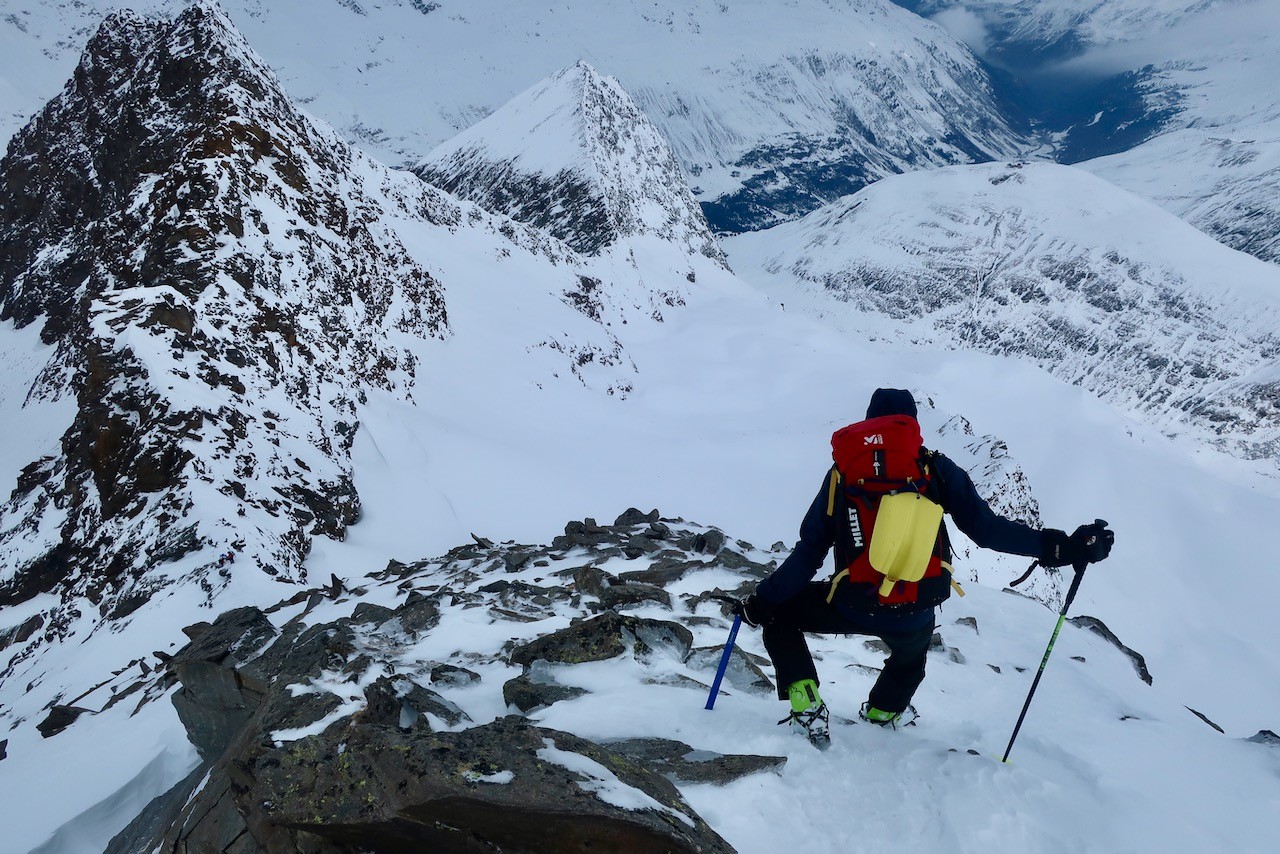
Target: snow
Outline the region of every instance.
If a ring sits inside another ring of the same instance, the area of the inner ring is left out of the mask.
[[[486,775],[482,775],[477,772],[471,771],[463,772],[463,777],[471,782],[475,782],[498,785],[505,785],[511,783],[515,778],[514,772],[505,770]]]
[[[537,756],[545,761],[565,768],[585,778],[577,783],[580,788],[592,793],[602,801],[627,810],[655,810],[672,816],[690,827],[696,826],[688,815],[662,804],[642,791],[624,783],[610,770],[596,761],[577,753],[558,749],[551,738],[544,740],[545,747],[537,751]]]
[[[896,732],[837,722],[830,752],[819,753],[775,724],[786,706],[730,687],[709,713],[698,690],[644,682],[648,676],[705,676],[668,656],[642,666],[629,658],[562,669],[556,676],[592,692],[534,713],[536,723],[594,738],[657,736],[682,739],[697,750],[786,756],[786,767],[726,785],[681,785],[689,805],[743,853],[784,849],[1011,852],[1271,850],[1280,831],[1276,748],[1242,740],[1261,729],[1280,730],[1280,663],[1274,650],[1274,603],[1280,588],[1269,540],[1280,511],[1280,485],[1252,464],[1162,434],[1160,426],[1018,359],[944,348],[882,318],[806,301],[748,263],[735,275],[661,243],[639,242],[584,265],[631,297],[658,283],[680,283],[688,304],[648,323],[620,296],[607,328],[566,310],[559,296],[571,274],[530,249],[493,261],[507,244],[480,229],[396,225],[409,251],[446,284],[451,334],[439,341],[393,332],[393,343],[418,357],[413,394],[374,390],[361,405],[352,466],[364,513],[343,543],[317,538],[306,568],[311,579],[361,580],[392,558],[417,561],[481,536],[546,543],[572,518],[610,520],[628,506],[653,507],[758,543],[789,542],[829,463],[829,433],[860,416],[871,391],[882,384],[915,390],[929,443],[959,457],[939,430],[957,414],[1003,441],[1027,477],[1046,525],[1068,529],[1101,516],[1118,532],[1115,553],[1087,574],[1072,613],[1097,616],[1148,661],[1154,684],[1143,685],[1124,656],[1091,633],[1066,626],[1008,766],[998,763],[1056,616],[1041,603],[1000,592],[1010,563],[968,547],[961,571],[979,580],[942,609],[939,626],[966,665],[935,652],[916,702],[919,724]],[[243,560],[214,603],[195,587],[171,587],[122,624],[99,630],[92,602],[57,649],[46,683],[29,687],[20,675],[4,686],[9,757],[0,762],[0,824],[13,851],[76,852],[100,849],[149,801],[199,764],[167,697],[141,707],[127,700],[44,740],[34,730],[51,698],[99,710],[151,650],[172,651],[186,642],[180,628],[239,604],[273,604],[297,588],[248,571]],[[1021,202],[1053,216],[1104,200],[1121,206],[1069,224],[1072,240],[1095,248],[1142,219],[1134,250],[1233,302],[1241,325],[1272,323],[1275,291],[1264,264],[1237,258],[1139,199],[1118,199],[1104,182],[1046,166]],[[27,462],[53,452],[74,411],[69,402],[33,404],[12,417],[48,357],[33,330],[0,329],[6,438],[0,482],[12,484]],[[451,609],[411,653],[422,661],[449,660],[466,652],[497,654],[508,642],[564,628],[570,613],[528,625],[493,621],[478,610]],[[878,225],[902,236],[883,256],[898,260],[921,222],[925,197],[958,196],[962,213],[990,187],[980,169],[905,175]],[[815,637],[824,697],[838,716],[852,718],[880,661],[855,638]],[[624,809],[664,809],[598,764],[550,745],[538,754],[583,776],[583,788]],[[507,713],[500,686],[520,669],[498,662],[475,667],[483,680],[444,692],[479,724]],[[332,113],[353,96],[325,83],[341,72],[314,66],[322,61],[293,43],[291,79]],[[546,340],[611,345],[616,338],[627,359],[574,376]],[[539,48],[489,75],[517,89],[565,64],[559,50]],[[440,9],[438,39],[495,23],[490,12]],[[403,64],[369,75],[379,109],[402,91],[387,82],[422,70]],[[449,95],[460,122],[497,106],[464,85]],[[757,38],[798,37],[811,20],[761,22]],[[600,42],[600,57],[639,64],[621,31]],[[334,679],[312,686],[344,697],[343,716],[358,708],[359,686]],[[906,45],[887,28],[858,36],[899,57]],[[366,26],[327,8],[309,15],[321,27]],[[723,644],[724,622],[696,628],[695,647]],[[311,624],[349,614],[350,603],[324,603],[307,617]],[[524,31],[494,26],[496,44],[526,43]],[[727,581],[717,569],[683,582],[708,589]],[[582,9],[569,2],[548,12],[577,26]],[[305,736],[341,714],[274,736],[281,741]],[[287,27],[263,28],[276,45],[303,37]],[[195,556],[166,568],[175,579],[199,570]],[[760,254],[780,253],[792,232],[779,231]],[[11,628],[34,611],[5,609],[0,624]],[[758,633],[743,628],[738,642],[763,655]],[[1186,710],[1190,706],[1224,727],[1220,735]],[[671,71],[703,61],[692,50]],[[477,780],[509,785],[510,771]],[[758,15],[764,4],[731,4]],[[626,381],[628,395],[606,393]]]
[[[224,0],[227,13],[277,72],[292,97],[391,166],[411,163],[492,112],[534,83],[582,59],[621,82],[667,137],[685,170],[695,171],[705,199],[739,188],[754,170],[733,162],[755,147],[807,137],[820,140],[839,132],[841,118],[852,112],[879,137],[901,143],[888,159],[900,164],[907,152],[948,162],[972,159],[946,140],[954,127],[990,152],[1010,155],[1020,144],[977,81],[984,80],[973,56],[944,30],[884,0],[858,0],[853,6],[814,0],[740,0],[602,4],[591,0],[566,0],[533,6],[517,1],[446,5],[424,16],[405,0],[361,5],[361,14],[344,4],[294,0]],[[20,96],[4,103],[0,140],[6,139],[63,86],[84,39],[69,35],[93,29],[105,10],[102,5],[47,1],[36,8],[27,31],[4,31],[33,61],[0,70]],[[140,0],[129,5],[141,13],[172,13],[188,0]]]

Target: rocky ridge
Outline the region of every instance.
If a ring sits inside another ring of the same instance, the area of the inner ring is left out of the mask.
[[[171,21],[120,13],[102,24],[68,87],[15,138],[0,166],[0,314],[18,327],[37,327],[54,354],[26,398],[75,402],[58,450],[28,464],[0,515],[0,605],[19,603],[46,592],[85,598],[104,617],[120,620],[179,577],[196,581],[210,601],[233,580],[226,553],[245,555],[266,577],[302,582],[312,537],[341,538],[361,513],[349,455],[359,427],[358,408],[371,390],[412,401],[421,344],[450,337],[445,283],[462,258],[470,276],[479,257],[496,278],[511,277],[506,265],[536,270],[551,288],[543,297],[558,326],[526,330],[528,352],[539,352],[552,373],[624,395],[636,370],[607,324],[616,318],[613,281],[561,241],[374,163],[300,111],[214,0],[199,0]],[[695,277],[691,269],[660,283],[633,264],[627,294],[644,320],[683,304],[682,290]],[[64,635],[85,608],[68,606],[31,639],[38,644]]]
[[[62,440],[62,454],[30,464],[4,510],[3,543],[9,568],[0,598],[6,605],[70,582],[92,600],[158,566],[207,547],[253,551],[268,574],[297,579],[312,534],[339,538],[360,513],[348,456],[357,426],[355,407],[367,387],[405,394],[413,382],[414,357],[386,340],[390,330],[434,338],[448,334],[442,287],[381,220],[380,188],[366,186],[368,164],[332,134],[312,124],[283,97],[273,76],[214,5],[195,4],[171,22],[148,21],[124,12],[103,23],[66,91],[16,137],[0,167],[3,317],[21,327],[37,323],[56,353],[29,394],[34,397],[75,396],[78,413]],[[108,612],[123,617],[151,592],[145,583],[115,601]],[[190,518],[196,505],[226,520],[211,525]]]
[[[194,639],[155,672],[118,681],[109,704],[156,702],[169,695],[203,761],[182,784],[154,801],[107,849],[114,852],[235,847],[234,851],[342,851],[352,844],[390,849],[429,845],[445,850],[544,850],[581,845],[616,850],[730,851],[721,838],[684,802],[674,782],[721,783],[779,766],[783,757],[719,756],[667,739],[612,737],[594,741],[536,724],[532,713],[592,692],[561,683],[575,667],[595,661],[629,668],[643,681],[705,693],[719,657],[717,648],[695,649],[688,624],[724,626],[724,611],[696,579],[723,576],[727,569],[748,588],[777,562],[745,543],[732,543],[720,532],[632,510],[607,527],[588,520],[570,523],[549,548],[479,539],[440,558],[406,565],[394,562],[353,590],[335,580],[265,609],[241,608],[185,630]],[[466,644],[457,631],[477,618],[535,635],[491,647]],[[749,691],[773,691],[756,658],[738,650],[727,684]],[[453,697],[471,707],[477,690],[496,695],[486,705],[509,713],[478,723]],[[465,644],[445,660],[423,657],[420,650],[453,637]]]
[[[781,543],[763,550],[711,528],[632,509],[607,526],[590,519],[570,522],[550,546],[492,542],[481,537],[438,558],[407,564],[394,561],[350,588],[335,579],[265,608],[244,607],[187,628],[190,644],[151,667],[123,672],[79,697],[79,713],[56,707],[44,722],[50,738],[110,710],[171,701],[202,761],[183,782],[154,800],[106,849],[114,854],[155,850],[344,851],[353,843],[392,851],[426,844],[452,851],[561,848],[570,843],[622,850],[658,845],[677,851],[731,851],[681,796],[681,785],[723,785],[746,775],[780,771],[786,757],[723,753],[651,734],[651,725],[612,706],[615,691],[642,684],[682,708],[701,708],[718,663],[729,617],[716,595],[744,595],[787,554]],[[971,663],[963,649],[980,627],[972,617],[942,623],[929,656],[999,679],[1000,668]],[[737,645],[721,692],[773,697],[767,661]],[[886,649],[872,638],[844,677],[870,682]],[[551,711],[571,706],[596,710],[563,720],[590,721],[573,734],[546,722]],[[1139,667],[1142,657],[1125,647],[1097,620],[1082,617],[1084,627],[1106,638]]]

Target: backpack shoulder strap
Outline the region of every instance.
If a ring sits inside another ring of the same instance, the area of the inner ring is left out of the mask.
[[[830,517],[834,516],[837,498],[841,477],[837,466],[833,465],[830,473],[828,491],[828,498],[826,516]]]

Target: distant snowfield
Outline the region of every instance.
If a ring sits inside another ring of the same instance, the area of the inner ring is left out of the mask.
[[[470,127],[536,82],[582,59],[621,82],[664,134],[706,201],[740,187],[756,167],[731,164],[759,145],[786,147],[801,139],[810,146],[846,133],[849,118],[890,145],[866,145],[863,151],[878,176],[924,158],[936,163],[971,161],[970,147],[1009,157],[1023,145],[999,113],[976,58],[945,30],[884,0],[859,0],[856,8],[811,0],[733,0],[601,4],[592,0],[562,0],[539,7],[517,2],[316,2],[309,0],[220,0],[238,27],[276,71],[292,99],[333,125],[342,135],[391,166],[416,162],[441,143]],[[189,0],[145,0],[91,4],[46,0],[0,23],[12,51],[0,51],[0,87],[11,86],[13,98],[0,99],[0,141],[13,134],[58,91],[70,74],[80,48],[107,9],[126,6],[144,14],[175,14]]]
[[[686,306],[664,322],[616,329],[637,367],[634,392],[623,400],[586,388],[573,376],[530,378],[528,353],[510,334],[515,318],[535,329],[542,319],[536,301],[520,303],[518,280],[448,293],[453,337],[421,344],[416,406],[375,397],[363,408],[355,477],[366,511],[344,544],[319,540],[308,565],[312,579],[359,578],[387,562],[436,555],[476,535],[547,543],[568,520],[590,516],[609,521],[631,504],[718,527],[758,545],[794,540],[796,528],[829,463],[829,433],[862,415],[869,392],[881,384],[914,389],[928,436],[955,412],[1003,439],[1028,476],[1047,524],[1068,529],[1102,516],[1117,530],[1111,560],[1090,569],[1072,613],[1100,616],[1124,642],[1146,656],[1155,685],[1143,686],[1126,659],[1093,636],[1069,626],[1060,642],[1009,768],[963,752],[1001,753],[1056,617],[1040,604],[995,592],[1009,578],[979,551],[961,566],[985,580],[945,606],[939,624],[970,665],[935,658],[918,700],[921,725],[899,733],[840,726],[833,751],[820,755],[774,726],[782,704],[748,695],[726,696],[710,714],[694,692],[641,684],[606,664],[599,667],[595,694],[536,713],[538,722],[588,735],[664,735],[707,749],[789,755],[782,776],[757,775],[726,787],[685,786],[690,802],[740,851],[770,851],[803,837],[822,851],[893,844],[903,851],[1265,850],[1279,828],[1275,749],[1236,740],[1280,725],[1280,664],[1271,648],[1272,606],[1280,584],[1270,567],[1267,531],[1280,512],[1280,486],[1211,451],[1193,455],[1080,391],[1018,362],[891,341],[864,343],[777,301],[707,262]],[[73,728],[43,745],[29,725],[14,732],[0,775],[23,783],[0,806],[17,851],[36,845],[68,822],[43,852],[84,851],[84,839],[104,841],[122,827],[130,808],[97,804],[133,778],[130,806],[162,791],[195,764],[167,702],[132,720],[120,706],[93,721],[91,748]],[[180,626],[214,616],[182,593],[145,612],[124,633],[96,639],[91,657],[66,649],[64,679],[81,686],[146,649],[181,646]],[[848,664],[879,664],[854,638],[818,640],[828,700],[838,715],[852,716],[869,686]],[[219,605],[266,604],[287,596],[286,585],[244,578],[226,592]],[[464,706],[479,721],[501,713],[500,676]],[[1182,707],[1196,708],[1227,729],[1219,736]],[[978,617],[979,635],[953,623],[967,614]],[[762,653],[757,635],[744,631],[743,645]],[[698,646],[724,642],[704,627]]]

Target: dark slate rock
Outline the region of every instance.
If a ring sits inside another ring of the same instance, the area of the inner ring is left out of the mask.
[[[43,614],[38,613],[33,615],[18,626],[0,632],[0,651],[16,643],[22,643],[29,639],[36,631],[44,626],[45,619]]]
[[[637,534],[629,537],[623,546],[623,553],[630,559],[636,559],[645,555],[654,553],[662,549],[661,543],[643,535]]]
[[[652,602],[670,609],[671,605],[671,597],[669,593],[661,588],[652,585],[636,583],[624,583],[608,587],[603,590],[600,597],[602,603],[606,608],[615,609]]]
[[[308,691],[295,694],[283,680],[267,693],[255,716],[251,717],[252,725],[241,729],[259,730],[269,739],[273,733],[312,726],[335,713],[345,704],[345,699],[327,691]],[[210,758],[218,758],[210,754]]]
[[[702,561],[693,561],[685,559],[659,558],[652,563],[647,569],[621,573],[618,579],[624,582],[636,582],[661,586],[665,586],[680,580],[691,571],[712,565]]]
[[[468,669],[447,664],[441,664],[432,668],[430,672],[430,679],[432,683],[459,687],[472,684],[481,681],[480,675]]]
[[[667,524],[660,522],[654,522],[643,532],[646,537],[652,540],[661,541],[669,539],[672,535],[672,530]]]
[[[136,818],[108,843],[103,854],[151,854],[155,840],[163,836],[178,818],[183,808],[212,766],[211,762],[206,761],[199,764],[186,778],[169,790],[153,799]]]
[[[1100,619],[1088,615],[1068,618],[1072,624],[1088,630],[1105,639],[1128,657],[1140,678],[1148,685],[1152,685],[1152,677],[1148,670],[1143,656],[1122,643]]]
[[[1260,730],[1257,734],[1244,740],[1248,742],[1255,743],[1271,746],[1280,747],[1280,737],[1275,732],[1268,730]]]
[[[597,548],[607,543],[618,544],[620,540],[619,536],[612,530],[599,526],[594,519],[589,518],[580,522],[572,521],[566,524],[564,536],[554,538],[552,545],[554,549],[563,551],[576,547]]]
[[[512,663],[528,665],[539,659],[556,663],[578,663],[611,659],[621,655],[630,647],[637,658],[643,661],[658,650],[683,662],[692,646],[692,633],[678,623],[645,619],[611,612],[599,616],[576,623],[565,629],[542,637],[516,648],[511,655]]]
[[[1206,724],[1220,733],[1226,734],[1222,727],[1217,724],[1202,713],[1188,706],[1183,706],[1189,711],[1204,722]]]
[[[505,552],[502,558],[504,566],[507,572],[512,573],[517,572],[526,567],[535,558],[535,553],[530,551],[514,550]]]
[[[360,718],[365,722],[408,729],[418,726],[430,728],[426,717],[428,713],[440,718],[451,727],[471,719],[459,707],[436,692],[419,685],[405,676],[380,677],[365,690],[367,705]]]
[[[716,554],[724,547],[726,540],[724,533],[715,529],[711,529],[705,532],[695,535],[688,546],[681,546],[696,552],[707,554]]]
[[[185,659],[170,666],[183,686],[173,695],[172,701],[193,745],[203,759],[216,759],[260,706],[267,692],[267,684],[246,678],[234,669],[211,661]]]
[[[361,602],[354,608],[351,618],[352,622],[358,624],[365,623],[379,625],[394,617],[396,613],[388,607],[371,603]]]
[[[633,527],[644,524],[654,524],[659,523],[660,517],[659,511],[655,509],[646,514],[636,508],[628,508],[614,521],[614,527],[627,528]]]
[[[404,732],[394,728],[362,727],[342,735],[315,737],[263,755],[255,764],[256,775],[240,802],[271,805],[262,817],[272,826],[318,839],[320,852],[354,849],[381,851],[654,851],[717,854],[733,850],[687,806],[671,782],[607,749],[570,734],[536,727],[520,718],[510,717],[457,733]],[[592,781],[589,773],[640,790],[661,806],[655,809],[625,810],[606,804],[586,788]],[[189,850],[198,850],[201,841],[195,827],[185,840]],[[563,767],[564,762],[592,769],[586,773]]]
[[[254,607],[244,607],[229,611],[219,616],[212,625],[174,655],[170,663],[171,667],[185,661],[207,661],[232,666],[249,660],[277,635],[277,631],[263,611]]]
[[[526,623],[536,622],[544,618],[545,614],[530,613],[517,611],[507,608],[495,606],[490,608],[489,614],[497,618],[512,621]]]
[[[509,680],[504,684],[503,693],[504,700],[508,707],[513,707],[526,714],[564,700],[572,699],[590,693],[585,689],[578,687],[561,685],[552,678],[535,670]]]
[[[68,705],[55,705],[50,709],[49,713],[43,721],[37,725],[37,729],[44,738],[49,738],[63,731],[73,724],[80,716],[86,713],[92,714],[92,710]]]
[[[721,785],[761,771],[780,769],[787,761],[785,757],[753,755],[725,755],[708,751],[696,750],[680,741],[658,738],[633,738],[606,742],[603,746],[639,765],[645,767],[678,783],[709,783]]]
[[[774,684],[761,667],[769,664],[768,660],[752,654],[735,645],[724,678],[732,687],[745,692],[763,695],[773,694],[776,690]],[[709,684],[719,666],[723,653],[723,646],[713,647],[701,647],[692,651],[687,660],[689,666],[707,674]]]
[[[732,550],[722,549],[715,556],[714,563],[729,569],[740,571],[758,581],[768,577],[774,571],[773,567],[754,562]]]
[[[619,580],[595,566],[588,565],[573,570],[572,575],[575,587],[580,593],[600,597],[605,589]]]
[[[343,670],[357,655],[357,644],[350,619],[307,627],[298,622],[288,623],[278,640],[251,661],[239,668],[244,678],[267,684],[279,679],[289,682],[303,682],[308,678],[317,676],[324,670]]]
[[[7,758],[7,751],[8,739],[0,740],[0,760],[3,760]]]
[[[975,633],[979,633],[977,620],[976,617],[969,616],[967,617],[962,617],[956,620],[954,624],[965,626],[972,628]]]
[[[393,618],[405,632],[415,636],[420,635],[434,628],[438,625],[440,617],[440,607],[439,600],[435,597],[427,597],[419,595],[415,598],[414,593],[410,595],[406,602],[397,609]]]
[[[730,604],[724,601],[723,597],[739,600],[743,600],[753,593],[757,585],[755,581],[750,579],[745,579],[740,586],[734,590],[726,591],[719,587],[709,591],[705,591],[696,595],[686,595],[682,597],[685,602],[691,610],[696,610],[700,606],[709,602],[715,605],[725,618],[732,619],[732,613]]]
[[[208,622],[199,622],[183,628],[182,630],[189,640],[195,640],[212,628],[212,624]]]

